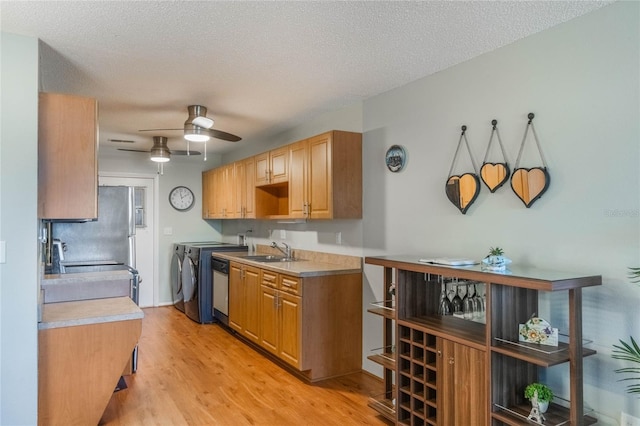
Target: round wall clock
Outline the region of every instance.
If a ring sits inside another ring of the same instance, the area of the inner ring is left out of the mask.
[[[391,172],[399,172],[404,167],[406,160],[406,156],[405,151],[403,147],[399,145],[392,145],[387,151],[385,157],[385,161],[388,168]]]
[[[193,192],[188,188],[184,186],[177,186],[170,191],[169,197],[169,201],[172,207],[179,211],[187,211],[193,206],[195,199]]]

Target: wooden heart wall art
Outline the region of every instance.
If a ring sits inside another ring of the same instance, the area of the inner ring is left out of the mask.
[[[492,129],[491,134],[483,162],[483,165],[481,166],[480,173],[482,180],[489,189],[492,194],[505,183],[509,179],[510,172],[505,150],[501,140],[499,132],[497,128],[497,120],[491,120]],[[487,162],[488,159],[494,135],[496,134],[503,158],[503,162]]]
[[[521,168],[515,170],[511,179],[511,186],[514,192],[523,202],[528,209],[548,188],[550,181],[550,177],[545,167],[543,168],[537,167],[529,169]]]
[[[510,173],[509,169],[508,164],[504,163],[488,163],[484,162],[481,168],[480,172],[482,180],[489,189],[492,194],[499,188],[508,180]]]
[[[445,190],[448,199],[459,209],[462,214],[465,214],[477,197],[480,191],[480,182],[477,173],[477,168],[470,149],[466,135],[467,126],[463,124],[461,134],[449,173],[449,176],[446,183]],[[465,173],[457,175],[453,175],[453,171],[460,148],[464,139],[475,173]]]
[[[480,191],[480,183],[476,174],[472,173],[466,173],[460,176],[450,176],[446,184],[446,194],[449,200],[459,209],[462,214],[465,214],[468,209],[477,197]]]
[[[527,124],[513,174],[511,178],[511,186],[514,192],[523,202],[527,208],[528,208],[546,192],[550,183],[550,176],[548,172],[546,163],[533,123],[534,114],[529,112],[528,116],[529,120]],[[523,151],[529,128],[531,129],[544,167],[522,168],[518,168]]]

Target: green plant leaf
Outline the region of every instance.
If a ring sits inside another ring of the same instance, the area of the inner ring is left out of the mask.
[[[613,345],[614,349],[612,352],[612,358],[630,362],[640,364],[640,347],[631,335],[630,338],[630,344],[620,339],[620,345]],[[614,372],[624,374],[636,374],[640,373],[640,367],[623,367],[625,368],[616,369]],[[627,385],[627,393],[640,393],[640,384]],[[640,381],[640,377],[627,377],[619,380],[620,381],[627,381],[631,380],[636,381]]]

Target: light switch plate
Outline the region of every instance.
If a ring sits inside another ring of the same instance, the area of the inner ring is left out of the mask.
[[[173,234],[173,230],[172,227],[165,227],[164,230],[164,235],[171,235]]]
[[[286,230],[280,230],[280,239],[286,239]]]
[[[6,263],[6,241],[0,241],[0,264],[2,264]]]

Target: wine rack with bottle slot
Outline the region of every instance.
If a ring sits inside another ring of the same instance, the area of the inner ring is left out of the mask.
[[[565,402],[551,402],[544,425],[590,425],[596,420],[587,415],[583,398],[583,358],[595,354],[594,350],[583,347],[582,324],[582,292],[584,288],[601,285],[601,276],[513,266],[505,273],[483,271],[481,266],[454,267],[419,263],[416,256],[365,257],[365,263],[384,267],[385,271],[396,270],[396,296],[395,319],[397,324],[396,345],[396,423],[402,425],[439,425],[462,424],[485,425],[531,425],[527,418],[532,405],[524,399],[523,390],[527,384],[538,380],[543,369],[549,369],[552,375],[556,365],[568,364],[568,395],[560,395]],[[539,311],[540,293],[549,293],[545,303],[560,301],[552,306],[562,309],[567,338],[555,347],[518,342],[519,325]],[[447,284],[475,289],[484,300],[482,316],[453,315],[440,307]],[[556,374],[567,374],[564,367]]]

